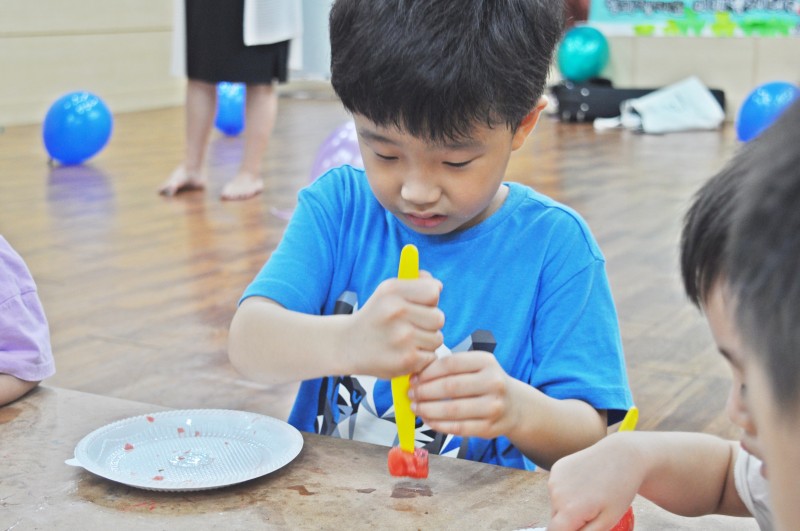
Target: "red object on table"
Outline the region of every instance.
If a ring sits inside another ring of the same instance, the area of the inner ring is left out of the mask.
[[[416,448],[413,453],[404,451],[399,447],[394,447],[390,449],[388,456],[388,468],[391,475],[398,477],[427,478],[428,474],[428,451],[422,448]]]
[[[612,527],[610,531],[634,531],[634,519],[633,510],[630,506],[626,512],[616,525]]]

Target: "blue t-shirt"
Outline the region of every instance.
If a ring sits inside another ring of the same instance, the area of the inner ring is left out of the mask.
[[[414,243],[419,249],[420,267],[444,283],[439,306],[445,315],[444,344],[454,353],[472,350],[492,351],[504,371],[556,399],[581,399],[598,409],[608,409],[609,424],[619,421],[631,404],[616,313],[606,276],[604,258],[585,223],[576,212],[520,184],[506,183],[510,191],[503,205],[490,218],[464,231],[443,235],[423,235],[410,229],[383,208],[372,193],[363,170],[346,166],[329,171],[299,193],[299,204],[278,247],[242,296],[267,297],[294,311],[318,315],[357,312],[381,282],[396,275],[400,251],[405,244]],[[288,422],[301,430],[392,446],[398,443],[389,381],[361,375],[343,375],[303,381]],[[436,433],[417,419],[416,442],[432,453],[521,468],[536,468],[505,436],[490,440]]]

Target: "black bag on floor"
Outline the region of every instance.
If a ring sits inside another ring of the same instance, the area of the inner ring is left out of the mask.
[[[549,87],[550,94],[555,100],[557,108],[557,115],[562,122],[590,122],[597,118],[610,118],[620,115],[620,103],[625,100],[637,98],[659,89],[653,88],[636,89],[630,88],[626,89],[613,87],[610,81],[603,79],[594,79],[584,83],[576,83],[565,81]],[[709,89],[722,108],[725,109],[725,96],[723,91],[718,89]]]

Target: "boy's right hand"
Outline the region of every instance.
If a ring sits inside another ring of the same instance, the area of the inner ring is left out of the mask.
[[[633,454],[623,438],[612,435],[590,447],[561,459],[552,467],[548,483],[551,505],[551,519],[547,527],[547,531],[608,531],[620,520],[632,503],[643,480],[642,467],[638,466]]]
[[[343,350],[349,358],[349,364],[353,369],[351,374],[367,374],[386,379],[401,375],[419,372],[436,358],[434,350],[444,343],[441,329],[444,324],[444,313],[437,307],[442,284],[428,273],[421,270],[420,278],[414,280],[391,278],[381,283],[364,306],[352,315],[352,326],[348,327]]]

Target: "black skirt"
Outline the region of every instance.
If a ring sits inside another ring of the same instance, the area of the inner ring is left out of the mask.
[[[256,84],[269,84],[276,80],[283,83],[287,81],[289,41],[272,44],[252,46],[245,46],[243,39],[243,26],[244,0],[185,0],[186,26],[187,76],[191,79],[215,83],[226,81]]]

